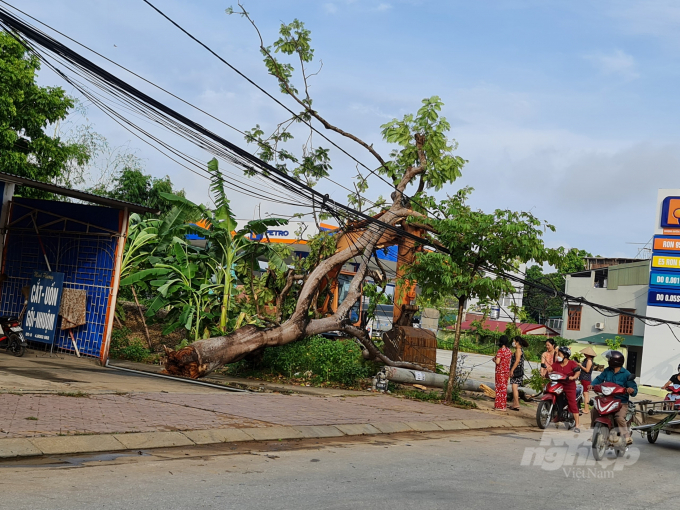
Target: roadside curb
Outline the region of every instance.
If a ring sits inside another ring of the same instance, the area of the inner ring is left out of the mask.
[[[5,459],[51,455],[76,454],[203,445],[238,442],[274,441],[296,439],[310,439],[417,432],[475,430],[494,428],[524,428],[534,426],[533,420],[519,418],[489,419],[457,420],[426,422],[385,422],[312,426],[281,426],[235,429],[214,429],[183,431],[119,433],[111,434],[59,436],[24,438],[8,438],[0,439],[0,459]]]

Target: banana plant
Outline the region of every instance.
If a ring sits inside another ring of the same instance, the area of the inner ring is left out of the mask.
[[[145,257],[149,267],[143,268],[140,263],[121,282],[122,286],[144,282],[155,288],[157,294],[146,315],[152,316],[163,307],[169,309],[168,325],[162,333],[166,334],[183,326],[195,340],[210,334],[210,326],[214,325],[220,334],[225,334],[251,321],[241,313],[234,321],[231,316],[237,280],[235,268],[249,265],[251,272],[258,269],[255,265],[259,257],[266,256],[269,265],[283,272],[287,267],[280,252],[270,244],[256,241],[267,232],[268,227],[285,225],[288,220],[276,218],[251,221],[239,228],[226,195],[224,180],[216,162],[214,158],[208,165],[213,176],[211,188],[216,208],[212,210],[192,202],[184,197],[172,194],[162,193],[163,198],[173,203],[173,210],[156,224],[158,231],[156,239],[141,237],[146,240],[146,246],[153,244],[152,250],[131,252],[130,262],[141,260]],[[177,225],[178,219],[182,217],[182,212],[190,209],[197,210],[204,221],[201,226],[192,224]],[[186,233],[195,233],[206,239],[205,249],[189,245],[185,240]],[[148,235],[154,234],[150,228]]]
[[[213,264],[214,279],[221,292],[221,300],[218,327],[220,333],[224,334],[228,332],[229,316],[235,291],[236,274],[234,270],[236,266],[244,262],[254,263],[258,257],[264,256],[270,265],[281,271],[285,271],[287,267],[279,251],[268,243],[259,242],[255,240],[266,234],[268,227],[286,225],[288,220],[277,218],[272,218],[250,221],[236,231],[238,225],[224,190],[224,184],[217,162],[214,158],[208,165],[209,169],[214,177],[211,188],[216,206],[216,210],[210,210],[204,206],[195,204],[184,197],[168,194],[162,194],[164,198],[174,203],[194,207],[200,211],[207,228],[196,225],[192,226],[193,231],[206,239],[206,252]],[[250,267],[253,271],[258,268]]]

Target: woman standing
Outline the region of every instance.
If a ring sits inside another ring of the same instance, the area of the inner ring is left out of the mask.
[[[513,404],[510,409],[516,411],[520,411],[519,396],[519,386],[523,383],[524,375],[524,366],[525,360],[523,348],[528,347],[528,342],[519,336],[516,336],[513,340],[513,342],[515,349],[513,356],[513,362],[510,371],[510,383],[512,384]]]
[[[550,372],[559,373],[568,377],[562,382],[565,396],[567,400],[569,411],[573,414],[575,422],[575,427],[572,432],[580,433],[580,423],[578,406],[576,400],[576,385],[575,381],[579,378],[580,372],[579,365],[574,361],[569,359],[571,355],[570,349],[565,346],[560,346],[556,354],[555,362],[552,366]]]
[[[554,362],[555,351],[556,343],[554,339],[548,338],[545,345],[547,351],[543,353],[541,357],[541,364],[540,373],[542,377],[546,378]]]
[[[583,388],[583,392],[584,414],[589,414],[589,397],[588,392],[590,388],[592,379],[592,374],[594,366],[594,362],[593,361],[596,354],[591,347],[588,347],[579,352],[585,356],[584,362],[577,365],[582,369],[579,378]]]
[[[496,394],[494,410],[507,410],[507,388],[510,371],[510,362],[512,354],[509,348],[509,340],[507,336],[503,335],[499,340],[500,347],[494,360],[496,365],[495,374],[495,384]]]

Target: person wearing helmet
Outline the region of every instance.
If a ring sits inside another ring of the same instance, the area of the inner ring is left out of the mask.
[[[680,365],[678,365],[678,373],[674,375],[672,375],[670,379],[661,389],[667,390],[670,386],[675,384],[680,385]]]
[[[580,425],[579,412],[576,394],[576,381],[578,378],[581,370],[578,364],[574,361],[569,359],[571,356],[571,350],[565,346],[560,346],[557,351],[555,357],[555,361],[552,366],[548,369],[548,373],[558,373],[567,376],[567,380],[563,381],[564,393],[566,397],[569,411],[573,414],[575,422],[574,432],[580,433]]]
[[[627,369],[623,368],[624,361],[624,357],[622,353],[618,351],[609,351],[607,356],[608,360],[608,367],[597,377],[592,382],[593,386],[608,382],[616,384],[627,389],[626,394],[620,395],[615,395],[624,403],[615,415],[615,419],[619,428],[621,435],[625,437],[628,445],[632,444],[633,441],[625,419],[628,409],[629,396],[636,396],[638,391],[637,385],[634,380],[628,380],[630,373]],[[594,426],[596,418],[600,415],[593,407],[591,414],[591,426]]]

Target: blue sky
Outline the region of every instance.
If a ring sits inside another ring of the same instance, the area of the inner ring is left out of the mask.
[[[358,135],[387,155],[390,148],[380,140],[380,124],[417,109],[422,98],[438,94],[446,103],[444,114],[452,124],[451,136],[459,142],[458,154],[469,160],[460,179],[447,192],[465,185],[473,186],[472,205],[485,210],[504,208],[527,210],[557,226],[557,233],[547,235],[547,244],[583,248],[598,255],[635,256],[639,247],[628,242],[647,242],[653,233],[657,188],[677,188],[680,153],[678,114],[680,110],[680,4],[672,1],[454,1],[340,0],[329,2],[255,0],[245,3],[268,42],[275,39],[280,22],[301,18],[312,32],[315,54],[324,64],[311,89],[317,109],[333,123]],[[22,0],[20,8],[243,130],[258,123],[267,128],[284,119],[284,111],[186,37],[139,0]],[[278,88],[262,67],[255,33],[244,19],[224,14],[229,1],[156,0],[158,6],[249,76],[275,94]],[[144,159],[147,171],[157,176],[168,175],[194,199],[206,202],[207,184],[155,153],[92,108],[87,117],[114,143],[130,143]],[[332,177],[347,183],[355,168],[347,158],[334,154]],[[232,200],[240,217],[252,218],[257,203],[232,194]],[[372,158],[359,147],[332,136],[368,165]],[[242,136],[206,121],[207,125],[243,146]],[[330,184],[319,187],[341,201],[347,193]],[[45,71],[39,77],[43,84],[59,84],[58,78]],[[263,201],[262,212],[292,212]],[[390,193],[377,180],[368,196]],[[195,118],[195,114],[154,92],[160,98]],[[190,152],[205,161],[210,157],[191,147]]]

